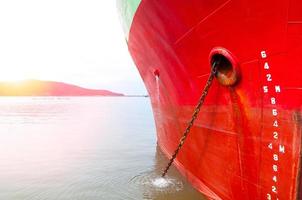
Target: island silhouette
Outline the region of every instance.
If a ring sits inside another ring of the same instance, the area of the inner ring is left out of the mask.
[[[33,80],[22,80],[24,81],[8,82],[0,82],[0,96],[126,96],[123,94],[114,92],[107,90],[89,89],[78,86],[71,84],[60,82],[51,81]]]

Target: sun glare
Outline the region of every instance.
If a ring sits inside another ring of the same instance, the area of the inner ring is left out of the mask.
[[[0,1],[0,56],[1,54],[0,65],[2,70],[0,74],[0,82],[15,81],[29,79],[48,80],[69,83],[90,88],[106,89],[123,92],[132,93],[145,93],[145,89],[128,51],[121,25],[119,19],[115,1],[76,1],[68,0],[40,1],[32,0],[26,1],[18,0],[16,1]]]

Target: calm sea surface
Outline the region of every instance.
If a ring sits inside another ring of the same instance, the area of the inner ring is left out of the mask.
[[[7,200],[123,200],[199,200],[203,197],[191,187],[179,174],[174,168],[169,172],[168,183],[161,183],[158,178],[167,161],[156,145],[156,133],[149,98],[97,97],[48,98],[38,97],[14,98],[0,98],[0,200]]]

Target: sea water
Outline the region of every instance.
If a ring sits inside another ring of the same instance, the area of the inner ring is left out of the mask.
[[[164,200],[199,200],[203,197],[187,183],[173,167],[165,178],[159,177],[168,161],[156,145],[156,133],[149,98],[103,97],[1,97],[0,102],[0,200],[73,200],[77,199],[94,200],[141,200],[145,199]]]

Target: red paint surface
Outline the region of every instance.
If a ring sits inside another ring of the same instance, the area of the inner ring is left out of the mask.
[[[169,158],[175,149],[197,102],[210,71],[209,54],[216,47],[226,48],[236,58],[241,78],[239,83],[232,87],[224,87],[215,80],[196,123],[176,161],[176,165],[182,174],[201,192],[213,199],[230,199],[241,200],[270,199],[289,200],[302,198],[299,184],[301,144],[302,110],[302,56],[302,2],[294,0],[273,1],[221,0],[143,0],[134,18],[129,37],[129,49],[150,94],[157,128],[158,140],[160,146]],[[274,137],[274,132],[278,132],[278,138]],[[265,51],[266,56],[262,56],[261,51]],[[270,68],[264,67],[266,61]],[[271,98],[275,98],[274,105]]]

